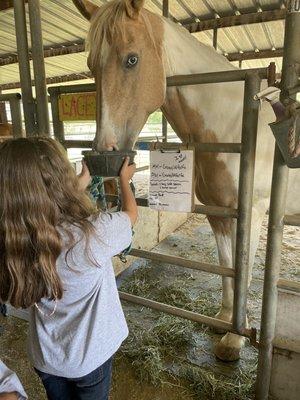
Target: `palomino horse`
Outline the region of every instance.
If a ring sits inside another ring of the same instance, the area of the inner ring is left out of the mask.
[[[97,90],[97,129],[95,144],[98,150],[117,148],[122,149],[132,149],[140,132],[150,113],[160,108],[180,138],[184,142],[239,142],[242,129],[243,83],[226,83],[166,88],[166,77],[174,75],[211,72],[236,69],[223,56],[217,53],[214,49],[200,43],[182,27],[143,8],[144,0],[116,0],[99,7],[86,0],[74,1],[84,16],[90,20],[88,64],[95,78]],[[239,156],[231,154],[200,153],[196,152],[196,196],[203,204],[237,208]],[[270,105],[262,106],[259,122],[251,233],[250,272],[258,243],[261,225],[269,203],[270,184],[274,144],[268,124],[274,117]],[[208,217],[216,239],[220,264],[229,268],[234,267],[235,230],[236,222],[230,219],[217,217]],[[216,355],[223,360],[237,360],[244,342],[243,337],[227,332],[215,349]],[[233,279],[225,277],[222,281],[223,287],[222,307],[216,317],[231,322],[233,306]],[[300,177],[291,170],[287,211],[290,215],[300,213],[298,197],[300,191]]]

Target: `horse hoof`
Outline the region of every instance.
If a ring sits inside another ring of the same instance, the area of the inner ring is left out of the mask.
[[[231,362],[236,361],[240,359],[240,350],[241,349],[232,347],[221,345],[223,344],[219,343],[215,346],[214,352],[216,357],[222,361],[227,362]]]
[[[237,335],[229,333],[227,333],[215,347],[214,350],[215,356],[219,359],[223,361],[228,362],[236,361],[240,359],[240,352],[244,342],[244,339]]]

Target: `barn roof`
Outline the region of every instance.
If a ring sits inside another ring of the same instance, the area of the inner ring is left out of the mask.
[[[283,43],[285,10],[284,1],[274,0],[169,0],[170,17],[187,28],[197,39],[206,44],[212,45],[214,32],[213,28],[218,26],[217,41],[217,51],[225,55],[236,65],[242,60],[244,68],[262,67],[267,65],[272,61],[276,61],[277,71],[281,71],[281,59]],[[86,54],[84,50],[84,40],[89,24],[83,19],[74,6],[71,0],[41,0],[41,9],[46,71],[48,83],[86,78],[90,76],[86,63]],[[0,86],[3,90],[18,86],[19,78],[13,11],[10,0],[2,2],[7,7],[0,6]],[[146,7],[156,13],[162,14],[162,0],[146,0]],[[100,5],[106,0],[93,0]],[[26,20],[29,26],[28,11]]]

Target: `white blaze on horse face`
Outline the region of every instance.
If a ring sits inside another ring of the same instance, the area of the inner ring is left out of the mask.
[[[97,131],[96,136],[97,140],[95,140],[95,146],[98,151],[101,151],[118,149],[118,142],[116,134],[116,129],[114,125],[113,121],[110,117],[109,113],[109,109],[105,101],[102,103],[101,114],[101,124],[97,126]]]

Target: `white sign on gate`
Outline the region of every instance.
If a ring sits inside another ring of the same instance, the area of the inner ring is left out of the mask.
[[[149,207],[156,210],[182,212],[192,212],[194,209],[194,149],[188,149],[180,148],[169,150],[154,150],[150,152],[150,170]]]

